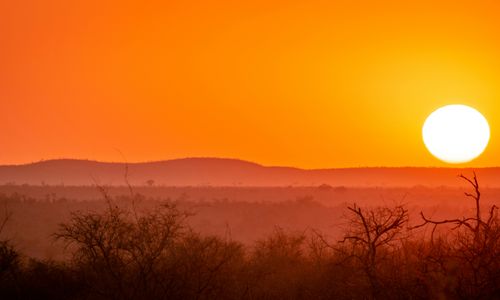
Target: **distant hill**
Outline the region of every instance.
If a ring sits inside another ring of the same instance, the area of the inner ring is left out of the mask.
[[[45,161],[22,165],[0,166],[0,184],[8,183],[38,185],[44,184],[53,185],[91,185],[95,183],[106,185],[124,185],[127,165],[129,182],[133,185],[146,185],[147,180],[153,180],[155,185],[180,186],[315,186],[323,185],[340,186],[372,187],[377,186],[385,187],[432,186],[464,186],[463,180],[458,180],[457,175],[461,173],[470,175],[472,171],[468,169],[448,168],[365,168],[323,169],[308,170],[288,167],[269,167],[241,160],[214,158],[187,158],[164,161],[143,163],[108,163],[92,161],[66,159]],[[480,168],[476,170],[482,186],[495,187],[500,187],[500,168]]]

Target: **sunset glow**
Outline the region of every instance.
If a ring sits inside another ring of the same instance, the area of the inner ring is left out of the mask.
[[[183,299],[187,300],[324,299],[351,300],[384,299],[500,299],[500,0],[425,0],[413,1],[377,0],[0,0],[0,299]]]
[[[451,103],[461,103],[477,108],[488,120],[494,133],[500,126],[493,116],[500,115],[500,3],[488,1],[277,1],[93,1],[0,1],[0,128],[0,164],[22,163],[55,158],[77,158],[104,161],[124,161],[121,153],[131,162],[150,161],[188,157],[222,157],[243,159],[269,165],[283,165],[307,168],[374,166],[447,166],[430,155],[422,143],[421,128],[430,111]],[[500,143],[493,135],[489,146],[481,156],[465,166],[500,166]]]

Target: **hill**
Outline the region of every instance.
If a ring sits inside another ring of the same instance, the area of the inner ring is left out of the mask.
[[[37,185],[91,185],[97,183],[105,185],[125,185],[125,173],[131,185],[146,185],[147,181],[152,180],[154,185],[181,186],[312,186],[324,184],[334,186],[365,187],[372,187],[379,186],[383,187],[438,186],[463,186],[463,182],[456,177],[459,173],[471,174],[472,170],[455,168],[418,168],[414,167],[394,168],[354,168],[332,169],[314,169],[310,170],[288,167],[263,166],[255,163],[233,159],[209,158],[187,158],[164,161],[141,163],[111,163],[83,160],[64,159],[43,161],[29,164],[0,166],[0,185],[9,183]],[[480,168],[475,169],[483,186],[492,187],[500,187],[500,168]]]

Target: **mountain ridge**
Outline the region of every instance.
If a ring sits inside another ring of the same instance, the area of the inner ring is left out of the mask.
[[[491,187],[500,187],[495,178],[500,178],[500,167],[472,168],[410,167],[369,167],[305,169],[295,167],[279,166],[266,166],[256,163],[239,159],[203,157],[190,157],[185,158],[158,161],[130,163],[124,162],[101,162],[93,160],[73,159],[56,159],[16,165],[0,165],[0,185],[8,183],[38,185],[46,184],[53,185],[90,185],[94,184],[117,185],[122,185],[126,183],[125,174],[132,185],[146,185],[148,181],[156,185],[183,186],[312,186],[325,184],[335,186],[369,187],[382,186],[406,187],[419,185],[428,186],[463,186],[462,182],[455,177],[462,173],[470,176],[474,169],[477,173],[481,184]]]

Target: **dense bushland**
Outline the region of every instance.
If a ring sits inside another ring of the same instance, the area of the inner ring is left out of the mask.
[[[130,195],[128,206],[117,205],[117,199],[104,193],[106,208],[98,211],[86,210],[77,211],[53,234],[53,239],[65,246],[70,255],[66,261],[39,260],[31,259],[20,254],[8,239],[0,243],[0,295],[2,299],[500,299],[500,226],[496,207],[480,205],[481,196],[477,180],[465,178],[470,182],[474,192],[466,194],[476,205],[470,215],[447,219],[434,219],[423,214],[412,221],[406,205],[362,207],[355,204],[346,207],[342,225],[343,237],[339,239],[311,228],[300,231],[290,231],[277,227],[272,234],[250,245],[245,245],[233,239],[229,226],[225,235],[199,234],[187,223],[192,214],[170,201],[151,207],[140,206],[141,195]],[[7,208],[0,227],[8,221],[10,215]]]

